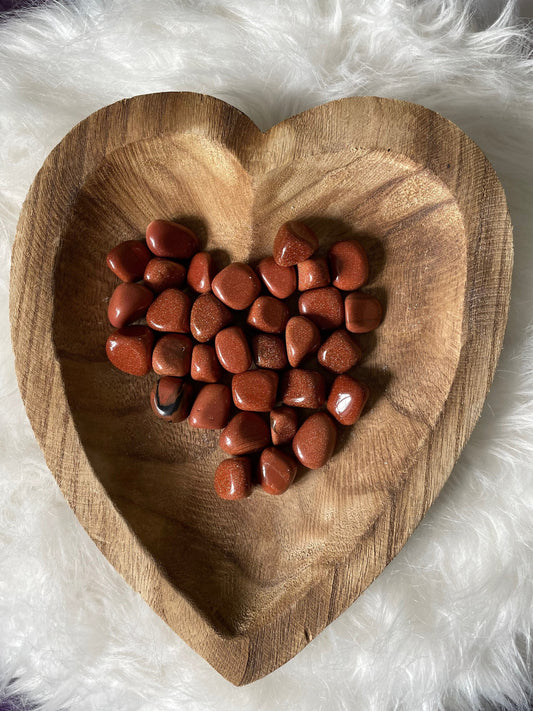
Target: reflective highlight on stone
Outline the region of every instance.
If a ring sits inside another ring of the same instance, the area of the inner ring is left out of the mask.
[[[162,336],[155,345],[152,355],[152,366],[155,373],[165,376],[183,377],[189,375],[191,362],[192,348],[192,341],[188,336],[175,333],[170,333]]]
[[[299,299],[299,310],[301,314],[309,318],[321,329],[329,330],[341,327],[344,323],[344,307],[342,293],[334,287],[324,287],[304,292]]]
[[[129,240],[121,243],[108,252],[106,258],[106,262],[108,266],[115,275],[124,282],[133,282],[142,280],[145,268],[152,256],[145,243],[144,240]]]
[[[210,252],[198,252],[192,257],[187,274],[187,283],[196,293],[208,293],[211,289],[211,282],[215,275],[215,267],[212,256]]]
[[[111,333],[106,342],[106,354],[111,363],[120,370],[131,375],[143,376],[150,372],[152,365],[151,360],[154,337],[153,331],[148,326],[126,326]]]
[[[154,386],[151,392],[150,402],[153,412],[159,417],[170,422],[180,422],[186,419],[189,413],[193,394],[192,385],[180,378],[172,377],[162,377]]]
[[[342,374],[338,376],[334,381],[327,402],[327,408],[331,415],[333,415],[338,422],[344,425],[353,425],[359,418],[369,396],[369,389],[366,384],[359,382],[347,375]]]
[[[325,402],[325,382],[321,373],[313,371],[301,369],[292,369],[285,372],[282,377],[280,392],[280,396],[283,403],[288,406],[306,408],[319,409]]]
[[[218,332],[215,338],[215,347],[217,356],[220,363],[224,369],[231,373],[241,373],[249,369],[252,363],[251,353],[243,330],[239,327],[232,326],[224,329]]]
[[[269,445],[270,443],[270,430],[268,425],[262,417],[254,412],[240,412],[233,417],[221,433],[219,439],[219,447],[228,454],[237,455],[249,453],[257,451]]]
[[[347,330],[353,333],[365,333],[376,329],[381,323],[383,316],[383,311],[382,306],[379,300],[371,295],[359,292],[352,292],[345,297],[345,310],[346,326]]]
[[[283,301],[271,296],[259,296],[253,303],[250,308],[247,318],[247,324],[263,332],[270,333],[282,333],[285,328],[289,315],[289,311],[287,306]]]
[[[264,284],[273,296],[280,299],[284,299],[290,296],[296,289],[297,281],[295,269],[292,267],[287,267],[279,266],[275,261],[273,257],[266,257],[258,263],[257,270]]]
[[[321,346],[318,352],[318,362],[324,367],[334,373],[344,373],[354,366],[361,359],[361,349],[346,330],[340,329],[333,332]]]
[[[261,454],[259,462],[259,477],[261,486],[265,492],[274,495],[279,495],[285,492],[294,480],[297,470],[297,462],[290,456],[279,450],[274,447],[267,447]]]
[[[293,440],[293,451],[300,462],[306,467],[310,469],[317,469],[325,465],[327,461],[331,458],[335,448],[337,434],[335,425],[331,418],[325,413],[321,412],[311,415],[302,425],[297,432]]]
[[[229,389],[226,385],[220,384],[207,384],[202,387],[195,400],[188,419],[189,425],[192,427],[206,429],[221,429],[225,427],[228,422],[231,403],[231,394]]]
[[[285,368],[287,365],[287,357],[284,343],[281,337],[274,335],[261,333],[253,336],[252,341],[252,348],[254,360],[258,368],[264,368],[278,370]]]
[[[273,249],[273,257],[276,263],[280,266],[292,266],[311,257],[318,246],[318,239],[314,232],[306,225],[297,221],[288,221],[281,226],[278,231],[274,240]]]
[[[320,333],[317,326],[308,318],[301,316],[295,316],[288,321],[285,333],[287,356],[289,362],[292,367],[296,367],[309,355],[315,352],[320,347]]]
[[[232,309],[241,310],[249,307],[259,294],[261,288],[261,284],[259,279],[251,267],[245,263],[235,262],[227,266],[215,276],[212,282],[212,289],[215,295],[225,304]]]
[[[190,299],[188,295],[179,289],[167,289],[158,296],[149,308],[146,317],[146,321],[149,326],[155,330],[165,332],[188,333],[190,329]]]
[[[267,370],[257,369],[234,375],[232,381],[232,392],[234,404],[240,409],[245,411],[266,412],[270,411],[275,404],[278,384],[278,374],[271,370]]]
[[[120,328],[137,320],[145,315],[154,298],[152,292],[146,287],[141,284],[133,283],[121,283],[115,289],[110,299],[108,306],[108,319],[112,326]]]
[[[341,241],[332,245],[328,253],[332,281],[333,285],[342,290],[348,291],[357,289],[366,283],[368,279],[369,271],[368,259],[365,251],[361,245],[355,240]]]
[[[148,247],[154,255],[161,257],[169,257],[179,259],[189,259],[198,251],[200,246],[197,238],[193,231],[183,225],[174,222],[158,219],[151,222],[146,229],[146,240]]]
[[[298,272],[298,291],[304,291],[327,286],[330,282],[330,276],[328,266],[325,258],[319,257],[306,260],[297,264]]]
[[[215,473],[214,484],[215,491],[220,498],[226,500],[236,500],[245,498],[250,495],[252,490],[251,475],[251,460],[247,457],[234,457],[234,458],[223,460],[218,466]]]
[[[179,288],[184,284],[186,276],[186,268],[177,262],[162,258],[153,258],[148,263],[144,272],[144,280],[153,292],[160,293],[169,288]]]
[[[298,419],[297,410],[289,407],[282,406],[274,409],[270,413],[270,430],[272,443],[277,446],[290,443],[294,437],[298,428]]]
[[[190,321],[190,329],[195,339],[200,342],[206,342],[213,338],[218,332],[232,321],[232,313],[213,293],[208,293],[199,296],[194,302],[191,310]]]
[[[222,371],[214,347],[208,344],[196,344],[193,348],[192,352],[190,373],[193,380],[210,383],[216,383],[221,377]]]

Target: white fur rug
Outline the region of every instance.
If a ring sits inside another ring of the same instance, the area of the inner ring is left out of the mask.
[[[0,22],[0,543],[0,695],[24,695],[46,711],[172,711],[184,709],[411,711],[525,708],[532,689],[533,553],[533,198],[531,191],[533,156],[533,61],[527,57],[533,32],[518,22],[515,6],[496,2],[468,4],[463,0],[80,0],[58,1]],[[45,464],[26,418],[16,384],[8,327],[8,270],[17,217],[29,185],[48,152],[74,124],[93,111],[122,97],[163,90],[189,90],[213,94],[244,110],[262,129],[315,104],[348,95],[371,94],[417,101],[451,118],[481,146],[495,167],[505,187],[515,229],[516,256],[512,305],[504,350],[482,418],[441,496],[402,552],[360,599],[298,656],[278,671],[246,688],[234,688],[177,638],[108,565],[70,512]]]

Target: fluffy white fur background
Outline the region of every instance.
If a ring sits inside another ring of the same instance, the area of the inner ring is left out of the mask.
[[[533,162],[533,62],[528,56],[532,36],[513,4],[443,0],[87,0],[63,1],[10,17],[0,24],[0,551],[0,694],[23,694],[45,711],[131,711],[316,709],[362,711],[413,711],[527,708],[532,689],[533,553],[533,260],[531,179]],[[403,551],[350,609],[281,670],[247,687],[235,689],[176,637],[108,565],[76,521],[45,465],[25,415],[15,379],[8,324],[8,285],[10,253],[18,215],[29,184],[49,151],[73,125],[93,111],[123,97],[162,90],[188,90],[209,93],[236,105],[263,128],[314,105],[343,96],[369,94],[417,101],[453,120],[479,144],[495,167],[506,190],[515,230],[515,267],[512,305],[504,350],[483,415],[440,498]]]

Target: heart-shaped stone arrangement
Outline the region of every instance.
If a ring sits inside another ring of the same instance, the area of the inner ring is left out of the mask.
[[[368,281],[369,270],[367,254],[356,239],[333,242],[325,256],[315,256],[320,242],[314,231],[302,222],[290,221],[281,225],[273,242],[273,255],[260,260],[256,270],[242,262],[231,263],[218,272],[211,252],[202,250],[195,232],[178,223],[156,218],[146,228],[146,240],[129,240],[118,244],[107,255],[107,265],[121,281],[108,302],[108,320],[116,329],[107,339],[106,354],[113,365],[129,375],[145,376],[153,369],[160,377],[151,391],[151,404],[154,414],[173,424],[187,420],[191,428],[222,430],[219,440],[220,449],[233,457],[219,462],[214,479],[215,492],[223,499],[243,499],[252,493],[255,465],[252,455],[258,456],[258,479],[264,492],[276,495],[284,493],[295,478],[299,464],[309,469],[320,469],[334,453],[337,438],[336,423],[350,427],[358,420],[370,393],[367,385],[348,374],[360,360],[362,351],[351,335],[373,331],[382,322],[382,303],[374,296],[357,290]]]

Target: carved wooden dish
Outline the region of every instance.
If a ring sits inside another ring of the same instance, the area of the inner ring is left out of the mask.
[[[108,560],[178,634],[233,684],[245,684],[273,671],[298,652],[357,598],[404,544],[443,486],[479,415],[501,349],[509,298],[512,255],[511,228],[502,188],[484,154],[454,124],[418,105],[376,98],[348,98],[309,110],[262,133],[246,116],[220,100],[190,92],[139,96],[100,110],[76,126],[52,152],[33,183],[22,212],[13,253],[10,309],[17,373],[27,411],[50,468],[78,518]],[[378,331],[361,339],[368,353],[361,370],[374,392],[367,413],[354,428],[344,433],[333,459],[322,469],[302,475],[285,495],[274,498],[259,490],[242,502],[219,501],[213,490],[213,473],[223,454],[217,447],[218,433],[165,423],[152,416],[148,400],[153,379],[128,376],[112,368],[105,356],[107,300],[117,280],[105,266],[106,252],[120,241],[141,237],[148,222],[156,217],[177,218],[198,230],[207,248],[224,250],[232,260],[254,260],[271,252],[275,231],[287,218],[302,219],[315,228],[323,245],[355,235],[368,250],[372,273],[368,289],[386,304],[386,318]]]

